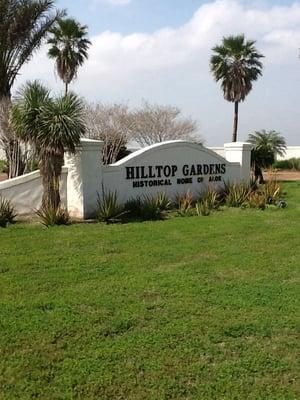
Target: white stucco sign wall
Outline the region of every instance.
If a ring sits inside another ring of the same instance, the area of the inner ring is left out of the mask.
[[[75,155],[66,155],[64,172],[61,184],[62,199],[72,217],[83,219],[94,217],[98,198],[105,191],[117,192],[120,204],[129,199],[140,197],[144,195],[153,195],[164,192],[171,198],[190,192],[196,196],[209,185],[219,187],[226,182],[250,181],[250,171],[251,147],[248,143],[229,143],[224,146],[225,158],[201,145],[183,141],[173,141],[156,144],[138,151],[116,163],[105,167],[101,161],[102,142],[82,138],[80,147]],[[39,172],[0,183],[0,194],[12,201],[17,207],[18,211],[23,214],[29,213],[40,205],[42,191],[41,180]]]
[[[239,158],[230,162],[217,154],[200,145],[184,141],[171,141],[153,145],[140,150],[123,159],[119,162],[109,166],[103,167],[103,182],[104,190],[112,190],[117,192],[121,202],[140,196],[147,195],[154,195],[160,192],[165,192],[171,199],[190,191],[195,196],[200,194],[203,189],[210,185],[217,187],[222,185],[225,181],[241,181],[241,167]]]

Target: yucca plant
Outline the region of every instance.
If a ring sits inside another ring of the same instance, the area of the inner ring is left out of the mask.
[[[70,219],[68,211],[64,208],[60,207],[48,206],[43,206],[36,212],[37,216],[41,219],[41,222],[44,226],[49,227],[57,225],[67,225],[70,223]]]
[[[9,224],[15,223],[15,219],[17,215],[13,206],[9,200],[7,200],[0,196],[0,227],[5,227]]]
[[[120,222],[122,217],[126,212],[123,207],[119,204],[118,200],[118,196],[116,191],[107,191],[103,190],[102,196],[98,195],[96,214],[98,221],[107,223],[108,224],[118,222]]]
[[[85,132],[85,125],[83,117],[83,111],[84,107],[83,102],[77,95],[71,93],[67,95],[56,98],[52,98],[48,89],[42,85],[37,81],[26,83],[21,90],[15,100],[10,115],[10,123],[18,138],[24,142],[29,144],[35,149],[38,156],[43,186],[43,194],[42,205],[46,207],[52,207],[59,208],[60,204],[60,192],[59,187],[65,152],[75,153],[80,143],[80,138],[84,136]]]

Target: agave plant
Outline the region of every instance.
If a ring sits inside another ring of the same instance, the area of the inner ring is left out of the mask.
[[[5,227],[9,224],[15,223],[15,219],[17,215],[13,206],[9,200],[7,200],[0,196],[0,227]]]
[[[61,207],[55,207],[50,205],[48,206],[42,206],[40,210],[36,211],[38,216],[41,220],[42,224],[46,226],[47,227],[58,225],[67,225],[70,223],[70,219],[69,214],[67,210]]]
[[[115,191],[107,191],[103,190],[102,196],[98,195],[97,205],[96,210],[96,214],[98,221],[107,223],[108,224],[121,221],[121,218],[126,212],[123,207],[119,204],[117,192]]]

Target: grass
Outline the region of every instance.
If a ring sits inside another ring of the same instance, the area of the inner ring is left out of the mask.
[[[46,229],[39,225],[18,224],[0,231],[0,399],[20,399],[148,400],[173,399],[297,399],[299,392],[299,370],[297,351],[299,347],[299,270],[300,182],[286,184],[288,208],[262,211],[233,209],[215,213],[208,217],[175,218],[161,222],[134,223],[123,225],[82,224]]]

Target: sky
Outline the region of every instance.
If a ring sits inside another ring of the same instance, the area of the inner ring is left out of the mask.
[[[68,14],[88,26],[92,46],[89,52],[89,59],[80,70],[72,89],[91,102],[125,103],[132,107],[138,106],[145,100],[157,104],[178,106],[182,111],[183,115],[198,120],[199,134],[208,146],[220,146],[231,140],[233,120],[233,104],[224,100],[219,84],[213,81],[209,66],[212,47],[220,42],[225,35],[244,33],[248,39],[256,40],[256,48],[265,55],[263,75],[254,85],[252,91],[240,107],[239,140],[246,140],[249,133],[263,129],[273,129],[281,133],[290,145],[300,145],[300,1],[275,0],[118,0],[58,0],[57,7],[67,10]],[[47,46],[43,47],[21,71],[16,88],[28,80],[39,79],[58,93],[64,88],[55,73],[54,63],[47,58]]]

